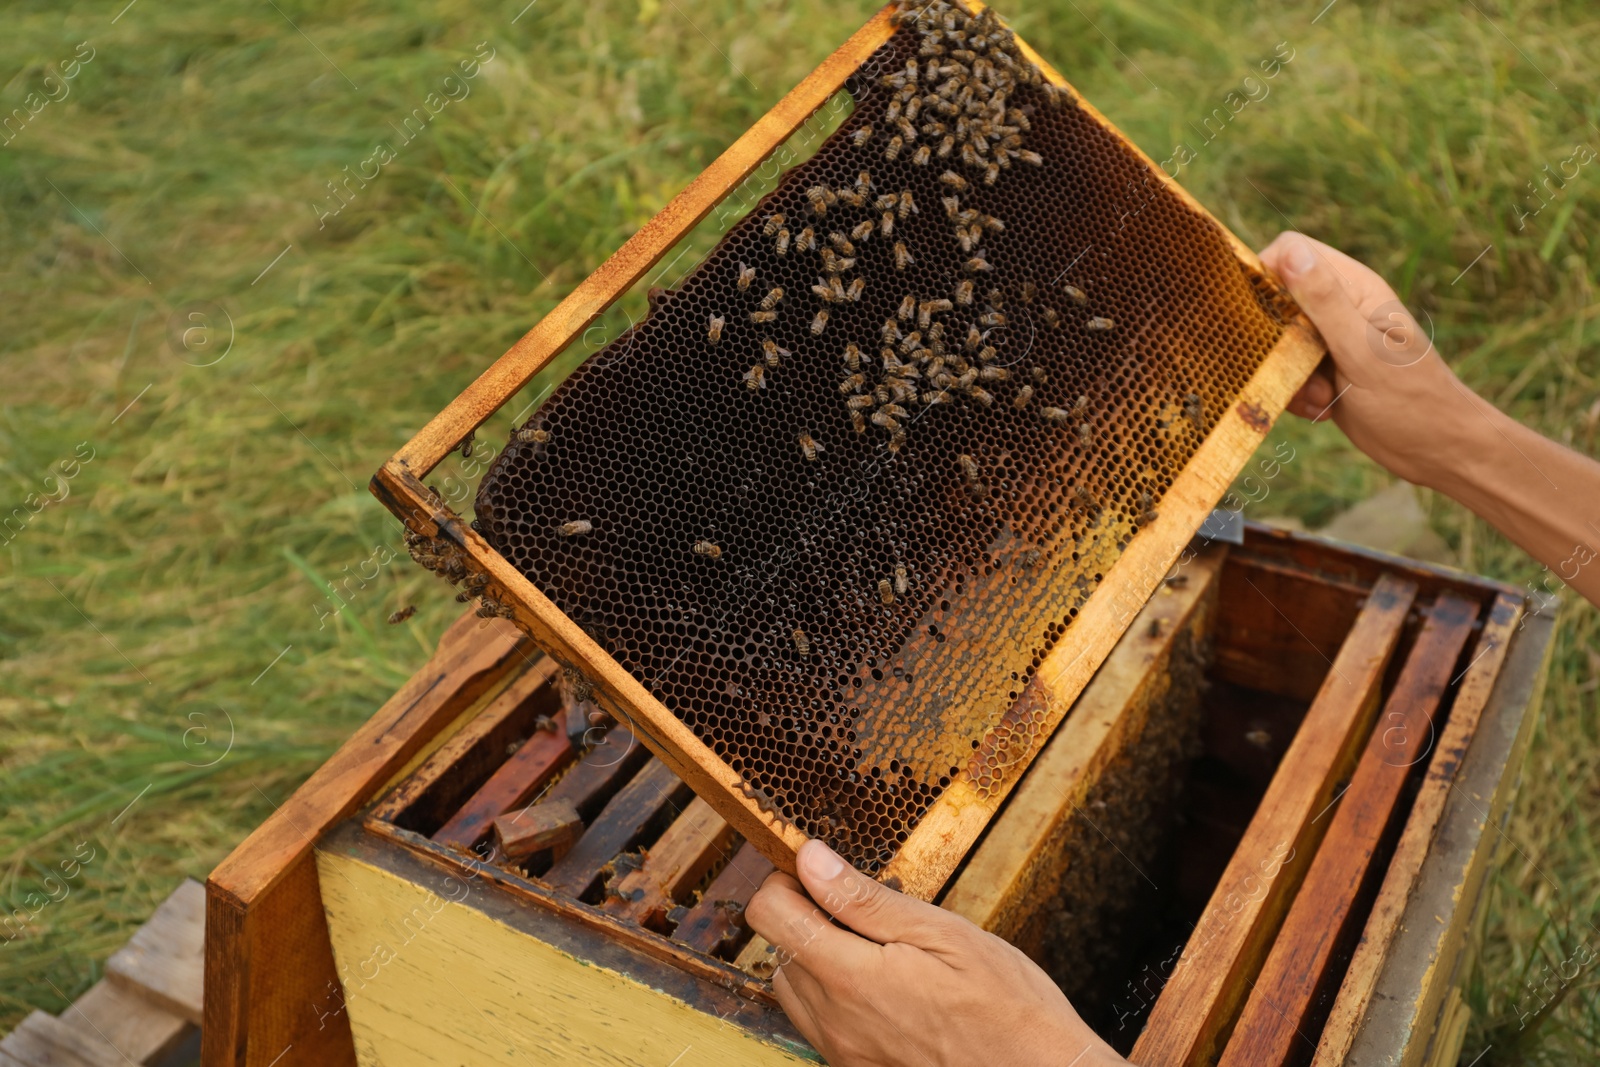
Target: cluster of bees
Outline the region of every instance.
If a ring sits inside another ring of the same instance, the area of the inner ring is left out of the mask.
[[[488,576],[467,567],[465,553],[455,544],[449,540],[417,532],[408,526],[405,531],[405,543],[412,560],[462,588],[456,597],[457,602],[465,603],[478,598],[477,615],[486,618],[514,619],[514,611],[490,586]],[[445,510],[445,500],[431,485],[427,491],[433,504],[440,510]],[[390,617],[390,622],[400,622],[409,617],[413,609]]]

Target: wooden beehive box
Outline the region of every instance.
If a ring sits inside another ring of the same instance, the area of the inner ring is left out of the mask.
[[[1453,1063],[1467,1022],[1458,991],[1483,906],[1483,887],[1534,719],[1550,642],[1550,618],[1524,614],[1521,596],[1496,582],[1251,525],[1241,545],[1189,549],[1127,631],[938,900],[1015,943],[1052,973],[1096,1029],[1142,1064]],[[205,1063],[224,1065],[509,1063],[788,1063],[815,1059],[771,999],[768,955],[739,922],[741,907],[771,864],[621,727],[570,736],[556,669],[512,626],[465,617],[444,635],[434,658],[213,874],[208,886]],[[495,820],[512,840],[577,812],[577,836],[551,832],[546,850],[510,860],[496,845]]]

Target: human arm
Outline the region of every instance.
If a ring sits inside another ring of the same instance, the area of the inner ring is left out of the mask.
[[[809,841],[798,852],[799,881],[781,872],[770,876],[745,909],[751,927],[777,947],[782,963],[772,979],[775,993],[791,1021],[833,1067],[966,1067],[985,1063],[1021,1067],[1105,1067],[1126,1062],[1088,1029],[1050,978],[1017,949],[961,917],[888,888],[853,870],[821,841]]]
[[[1331,356],[1293,399],[1288,409],[1310,420],[1331,417],[1357,447],[1400,478],[1447,494],[1493,525],[1593,604],[1600,605],[1600,463],[1547,439],[1505,415],[1462,384],[1393,291],[1375,272],[1330,246],[1293,232],[1282,234],[1262,252],[1262,261],[1278,273],[1327,343]]]

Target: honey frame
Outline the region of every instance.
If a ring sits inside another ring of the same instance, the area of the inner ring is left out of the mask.
[[[554,659],[579,671],[595,685],[597,697],[619,714],[650,749],[778,867],[793,872],[795,853],[807,835],[742,792],[740,775],[422,483],[465,437],[497,412],[640,279],[839,90],[896,29],[892,4],[881,10],[772,108],[385,463],[371,479],[371,491],[414,532],[448,541],[459,549],[468,568],[487,578],[522,630]],[[1288,322],[1279,340],[1176,478],[1157,517],[1132,540],[1044,662],[1024,698],[1045,707],[1044,727],[1022,764],[1032,760],[1142,605],[1180,556],[1194,533],[1326,351],[1320,337],[1303,316]],[[924,815],[878,876],[925,900],[935,896],[1009,794],[1017,775],[981,793],[963,770]],[[1043,75],[1149,168],[1150,173],[1187,208],[1216,226],[1247,273],[1276,283],[1255,254],[1075,91],[1056,70],[1018,36],[1018,47]],[[964,0],[974,14],[982,4]]]

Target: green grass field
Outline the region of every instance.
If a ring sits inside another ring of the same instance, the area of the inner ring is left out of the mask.
[[[372,5],[31,2],[8,4],[0,34],[0,110],[15,117],[0,136],[0,281],[6,316],[0,351],[0,574],[0,898],[32,917],[0,949],[0,1031],[37,1006],[55,1013],[99,976],[104,959],[185,874],[199,879],[421,662],[459,605],[400,550],[399,527],[364,489],[376,466],[869,15],[869,3],[787,5],[753,0],[519,0],[483,5],[441,0]],[[1237,3],[1209,0],[1016,0],[1000,10],[1157,161],[1190,146],[1180,180],[1242,237],[1258,245],[1293,224],[1373,264],[1434,324],[1438,346],[1472,388],[1547,434],[1594,455],[1600,418],[1600,346],[1594,229],[1600,210],[1597,126],[1594,80],[1600,25],[1586,1]],[[1494,893],[1464,1063],[1585,1062],[1600,1058],[1596,974],[1554,979],[1579,946],[1599,940],[1600,617],[1568,596],[1538,733]],[[1295,516],[1314,528],[1390,483],[1333,429],[1283,423],[1299,452],[1251,514]],[[1451,501],[1424,494],[1429,520],[1461,566],[1523,584],[1549,576]],[[1203,124],[1281,42],[1294,58],[1226,124]],[[477,71],[419,134],[400,125],[466,59]],[[382,141],[394,156],[336,212],[328,184],[366,167]],[[415,601],[416,617],[391,628],[384,617]]]

